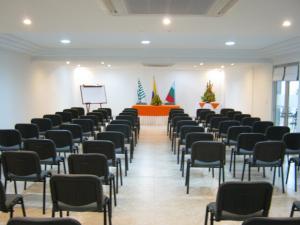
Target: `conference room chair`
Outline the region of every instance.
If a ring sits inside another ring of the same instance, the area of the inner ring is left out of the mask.
[[[69,154],[74,152],[74,149],[72,133],[68,130],[63,130],[59,129],[61,130],[50,130],[45,133],[45,138],[48,139],[52,140],[55,144],[56,150],[59,154],[64,154],[65,159],[68,152]]]
[[[197,141],[192,144],[191,149],[191,159],[188,159],[187,163],[186,174],[186,182],[187,192],[185,193],[189,194],[190,182],[190,172],[191,168],[208,168],[212,169],[212,173],[214,178],[214,168],[219,168],[219,186],[221,182],[221,177],[223,177],[223,183],[225,180],[224,166],[225,164],[225,144],[221,143],[222,142],[208,141]]]
[[[14,194],[6,194],[6,192],[1,181],[0,182],[0,211],[7,213],[9,212],[10,214],[10,218],[12,218],[14,213],[14,206],[20,203],[22,210],[23,215],[25,218],[26,214],[23,197],[22,195]]]
[[[20,150],[22,147],[22,141],[21,134],[18,130],[14,129],[0,129],[0,151],[2,152],[7,151]]]
[[[23,141],[27,139],[38,139],[39,137],[39,135],[38,126],[34,124],[28,123],[20,123],[15,125],[15,129],[19,131],[20,132],[22,141]]]
[[[180,130],[179,134],[180,133],[177,146],[177,164],[179,164],[180,154],[180,147],[186,143],[186,139],[185,138],[187,133],[196,132],[205,132],[205,130],[204,128],[197,125],[184,125],[182,126],[181,126]]]
[[[105,154],[95,153],[89,153],[85,154],[81,154],[83,155],[77,154],[73,154],[68,157],[68,161],[69,173],[72,174],[88,174],[98,176],[102,183],[109,186],[109,193],[110,201],[112,201],[112,193],[113,195],[114,201],[114,205],[117,206],[116,189],[115,178],[114,174],[109,172],[109,168],[108,159]]]
[[[230,108],[223,108],[220,110],[220,114],[224,116],[227,116],[227,113],[230,112],[234,112],[234,109]]]
[[[184,109],[178,108],[174,109],[170,109],[168,117],[167,128],[167,135],[169,135],[169,131],[171,123],[171,121],[173,117],[174,114],[176,113],[180,114],[184,114]]]
[[[128,125],[130,128],[132,132],[132,137],[134,137],[134,142],[136,146],[137,136],[137,131],[133,129],[133,126],[131,121],[123,119],[114,119],[116,120],[112,120],[110,123],[111,125],[115,124],[119,124]]]
[[[112,109],[110,108],[101,108],[104,110],[108,113],[108,116],[111,121],[113,118],[112,113]]]
[[[275,184],[276,172],[276,168],[281,169],[282,186],[282,190],[283,194],[285,192],[284,187],[284,182],[283,163],[284,159],[285,147],[284,143],[280,141],[262,141],[264,142],[259,142],[255,144],[253,152],[253,157],[245,158],[243,168],[242,177],[242,181],[243,181],[246,164],[248,164],[248,181],[252,180],[251,179],[251,168],[254,167],[262,167],[263,169],[266,167],[273,167],[274,171],[273,178],[273,185]],[[264,175],[265,177],[265,172]]]
[[[79,146],[82,142],[83,140],[82,129],[80,125],[76,124],[62,124],[60,127],[61,130],[67,130],[71,132],[72,134],[72,138],[74,146],[73,147],[75,152],[79,153]]]
[[[168,125],[168,133],[167,131],[170,141],[171,139],[171,134],[173,123],[173,119],[176,117],[183,116],[181,117],[186,117],[190,116],[188,114],[183,112],[184,111],[176,111],[172,113],[170,119],[170,121]]]
[[[31,118],[31,123],[37,125],[39,129],[39,134],[40,136],[44,136],[46,132],[47,131],[52,129],[53,127],[52,125],[52,121],[48,118],[33,118],[32,120]]]
[[[233,119],[236,120],[240,121],[244,118],[252,117],[251,116],[250,114],[234,114],[234,115]]]
[[[140,119],[138,115],[138,112],[132,111],[124,111],[118,115],[123,115],[127,116],[125,115],[129,116],[128,115],[133,117],[135,122],[135,126],[137,127],[138,138],[139,137],[140,129]]]
[[[131,125],[131,129],[134,133],[135,134],[134,137],[135,137],[134,141],[135,145],[136,145],[138,137],[139,131],[135,117],[132,115],[120,115],[120,114],[114,118],[117,120],[126,120],[130,121]]]
[[[93,112],[95,112],[102,113],[103,117],[103,121],[106,123],[109,122],[109,116],[107,111],[101,108],[100,108],[96,110],[93,110]]]
[[[39,157],[40,161],[41,164],[44,165],[44,170],[47,170],[47,166],[57,166],[57,172],[60,173],[60,165],[62,162],[63,166],[64,172],[66,175],[66,171],[65,158],[57,155],[55,143],[52,140],[48,139],[32,139],[30,140],[25,140],[24,143],[24,151],[32,151],[37,153]]]
[[[299,211],[300,211],[300,201],[294,201],[292,205],[291,212],[290,213],[290,217],[293,217],[294,216],[294,212]]]
[[[93,128],[96,132],[97,131],[101,132],[102,128],[101,130],[101,123],[99,119],[96,115],[82,115],[84,116],[80,116],[79,119],[89,119],[93,121]]]
[[[98,126],[101,127],[103,126],[105,129],[106,121],[106,120],[102,112],[89,112],[88,111],[87,116],[96,116],[98,120]]]
[[[55,129],[59,128],[59,127],[62,123],[62,116],[57,114],[47,114],[43,116],[43,118],[47,118],[51,120],[52,124],[52,127]]]
[[[196,110],[196,115],[195,120],[199,123],[200,123],[201,117],[201,113],[207,111],[212,111],[209,109],[203,109],[201,108]]]
[[[62,117],[62,122],[65,123],[71,123],[72,119],[72,113],[70,112],[66,112],[67,111],[63,112],[57,112],[54,114],[59,115]]]
[[[257,218],[251,218],[246,220],[241,224],[244,225],[299,225],[300,223],[300,218],[279,218],[269,217],[265,218],[259,217],[255,217]]]
[[[245,126],[232,126],[228,128],[227,132],[227,136],[224,140],[224,143],[228,146],[234,146],[236,145],[239,134],[244,133],[248,133],[252,132],[252,131],[251,127]]]
[[[116,157],[115,147],[112,141],[106,140],[95,140],[93,141],[85,141],[83,144],[83,153],[92,153],[101,154],[105,155],[108,161],[108,165],[111,167],[115,167],[116,169],[116,175],[117,187],[116,191],[118,194],[119,181],[120,179],[120,184],[123,185],[122,165],[121,162],[120,158]]]
[[[230,111],[225,113],[227,114],[224,116],[226,116],[230,119],[233,120],[235,115],[239,114],[243,114],[239,111]]]
[[[258,122],[254,122],[252,129],[252,132],[257,133],[261,133],[265,134],[268,127],[273,126],[273,122],[271,121],[256,121]]]
[[[85,115],[85,109],[82,107],[71,107],[72,110],[76,110],[78,112],[78,116],[82,116]]]
[[[206,120],[206,116],[210,114],[215,114],[215,112],[210,110],[204,110],[206,111],[201,111],[200,113],[199,122],[203,125],[201,126],[205,126]]]
[[[122,132],[112,131],[107,131],[99,133],[98,133],[96,137],[97,140],[106,140],[114,142],[115,152],[118,155],[124,155],[125,167],[125,176],[127,176],[127,171],[129,170],[128,151],[127,146],[126,148],[124,140],[126,138]]]
[[[266,141],[266,136],[260,133],[250,133],[244,132],[246,133],[239,133],[238,137],[237,135],[236,143],[235,147],[231,149],[230,166],[229,171],[231,171],[232,167],[232,163],[233,165],[233,177],[237,176],[236,175],[236,156],[252,156],[254,151],[254,148],[255,144],[259,142]]]
[[[286,126],[271,126],[266,129],[266,133],[265,133],[267,140],[275,140],[280,141],[282,140],[284,135],[288,133],[290,133],[290,128]]]
[[[297,191],[297,183],[298,169],[300,165],[300,160],[299,156],[297,157],[293,157],[288,160],[288,167],[287,171],[286,184],[287,184],[289,176],[290,169],[292,162],[294,165],[294,189],[296,193]]]
[[[236,120],[224,120],[226,121],[222,121],[219,123],[218,132],[217,138],[221,138],[222,141],[227,138],[228,130],[230,127],[235,126],[239,126],[240,124],[240,122]]]
[[[79,114],[77,110],[73,109],[64,109],[63,112],[67,112],[71,113],[72,119],[77,119],[79,116]]]
[[[41,170],[41,165],[39,156],[36,152],[28,151],[11,151],[9,152],[2,152],[2,158],[3,168],[5,180],[5,190],[7,185],[7,181],[14,182],[15,195],[17,192],[17,181],[28,182],[43,182],[43,204],[42,211],[45,215],[46,208],[45,203],[46,205],[46,178],[52,174],[48,171]]]
[[[173,151],[175,155],[176,153],[176,142],[177,140],[180,136],[180,131],[182,126],[189,125],[197,126],[199,124],[196,121],[192,120],[181,120],[177,122],[171,139],[171,145],[172,153]]]
[[[211,112],[207,114],[205,120],[206,120],[205,123],[205,127],[209,130],[211,120],[213,119],[211,118],[218,117],[222,117],[222,115],[220,114],[216,114],[214,111],[213,113]]]
[[[176,133],[177,122],[183,120],[192,120],[190,121],[194,120],[187,114],[180,114],[178,117],[177,114],[175,114],[175,118],[174,116],[171,122],[171,128],[169,132],[169,135],[171,142],[174,134],[175,133]]]
[[[186,134],[185,140],[186,140],[185,146],[186,147],[182,148],[181,155],[181,160],[180,169],[182,172],[182,177],[184,177],[185,155],[187,154],[191,154],[191,148],[193,143],[199,141],[213,141],[213,134],[200,132],[190,132]]]
[[[75,124],[77,124],[81,126],[82,130],[82,134],[85,139],[87,139],[91,137],[94,138],[95,133],[94,128],[94,124],[93,120],[89,119],[72,119],[72,123]]]
[[[106,131],[114,131],[123,133],[124,137],[124,143],[129,145],[129,161],[131,164],[133,157],[134,149],[133,136],[132,131],[130,127],[130,126],[122,124],[110,124],[106,126]]]
[[[252,127],[255,122],[261,121],[262,120],[258,117],[246,117],[241,120],[241,125],[246,126],[250,126]]]
[[[208,204],[206,208],[205,219],[205,225],[209,224],[208,223],[208,218],[210,214],[210,224],[213,225],[215,220],[217,222],[225,220],[236,221],[243,221],[249,218],[256,217],[268,217],[272,196],[273,188],[271,184],[266,182],[225,182],[219,186],[217,194],[216,201]]]
[[[8,221],[7,225],[81,225],[81,223],[76,220],[72,218],[41,218],[23,217],[25,218],[15,217],[17,218],[13,218]]]
[[[112,216],[110,199],[103,194],[103,189],[101,180],[97,176],[93,175],[53,175],[50,180],[50,185],[52,201],[52,217],[55,217],[56,212],[60,212],[61,217],[64,211],[87,212],[103,212],[104,214],[103,221],[104,225],[107,225],[107,216],[110,225],[112,224],[111,218]]]
[[[212,134],[213,132],[216,137],[218,135],[216,135],[219,131],[219,126],[221,122],[229,120],[229,118],[227,117],[216,115],[218,116],[213,116],[210,120],[210,126],[208,127],[208,131],[212,132]]]

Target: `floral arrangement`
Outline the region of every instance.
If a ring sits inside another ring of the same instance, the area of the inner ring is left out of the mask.
[[[215,102],[216,98],[215,99],[215,94],[212,89],[213,87],[213,83],[212,85],[211,81],[209,81],[206,86],[206,91],[205,91],[203,96],[201,98],[202,101],[207,103],[214,102]]]

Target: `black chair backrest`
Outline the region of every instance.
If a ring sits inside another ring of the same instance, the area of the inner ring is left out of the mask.
[[[77,124],[81,126],[82,130],[83,133],[88,132],[93,132],[94,130],[94,124],[93,120],[89,119],[74,119],[73,118],[72,123]]]
[[[206,110],[201,112],[200,111],[200,115],[199,120],[202,121],[206,121],[206,118],[208,115],[215,114],[215,112],[210,110]]]
[[[72,134],[72,138],[75,139],[80,139],[80,142],[82,142],[82,129],[80,125],[76,124],[62,124],[60,127],[60,129],[65,130],[67,130],[71,132]]]
[[[171,118],[174,113],[184,113],[184,110],[182,109],[171,109],[169,112],[169,120]]]
[[[241,148],[242,149],[249,151],[253,151],[254,149],[255,144],[259,142],[266,141],[266,136],[260,133],[240,133],[237,138],[237,150],[238,152]]]
[[[268,218],[262,217],[254,217],[256,218],[251,218],[246,220],[241,224],[244,225],[299,225],[300,223],[300,218],[294,218],[288,217],[282,218],[278,218],[266,217]]]
[[[79,119],[87,119],[92,120],[93,124],[93,127],[98,127],[98,123],[100,122],[98,117],[95,115],[82,115],[84,116],[80,116]]]
[[[0,211],[6,211],[4,212],[8,211],[5,203],[6,201],[6,197],[5,190],[1,181],[0,182]]]
[[[57,114],[47,114],[43,116],[43,118],[47,118],[51,120],[52,124],[52,126],[56,127],[57,126],[61,125],[63,120],[62,121],[62,116]]]
[[[84,141],[82,145],[83,153],[98,153],[102,154],[106,156],[107,160],[112,160],[114,165],[116,157],[115,151],[115,147],[113,142],[108,140],[94,140],[92,141]]]
[[[173,118],[171,122],[172,126],[175,127],[177,126],[177,122],[181,120],[192,120],[192,118],[188,116],[184,115],[186,116],[180,116],[182,115],[173,117]]]
[[[225,121],[220,121],[218,129],[219,129],[219,133],[221,134],[224,133],[222,134],[227,134],[228,129],[233,126],[239,126],[240,124],[240,122],[236,120],[223,120]]]
[[[26,123],[22,123],[24,124],[17,124],[15,125],[15,129],[19,131],[21,135],[22,139],[39,138],[39,135],[38,126],[34,124]]]
[[[204,162],[213,162],[220,161],[220,164],[224,165],[225,163],[225,144],[221,143],[222,142],[210,141],[197,141],[192,144],[191,149],[191,157],[192,165],[194,164],[196,160]]]
[[[72,151],[73,141],[72,133],[68,130],[50,130],[46,132],[45,135],[46,138],[52,140],[55,144],[56,148],[60,148],[68,146],[70,147],[70,151]]]
[[[197,125],[183,125],[180,129],[180,138],[181,140],[185,139],[187,133],[196,132],[205,132],[205,129],[204,128]]]
[[[227,113],[230,112],[234,112],[234,109],[230,108],[223,108],[220,110],[220,114],[224,115],[222,116],[227,116]]]
[[[94,153],[90,153],[86,154],[72,154],[68,157],[68,161],[69,173],[72,174],[88,174],[93,175],[107,179],[109,174],[109,168],[107,158],[104,154]]]
[[[253,132],[256,133],[261,133],[265,134],[267,128],[271,126],[273,126],[273,122],[269,121],[256,121],[258,122],[254,122],[252,129]]]
[[[196,121],[192,120],[181,120],[177,122],[176,125],[176,133],[178,134],[182,126],[187,125],[191,125],[196,126],[198,125]]]
[[[266,182],[226,182],[221,184],[218,190],[216,202],[216,210],[215,217],[218,222],[222,217],[222,213],[225,212],[231,213],[237,215],[243,216],[260,212],[260,216],[268,216],[269,211],[270,207],[273,189],[272,185]]]
[[[300,148],[300,133],[288,133],[283,136],[283,140],[285,144],[287,149],[292,150],[298,150],[299,152]]]
[[[133,117],[136,122],[137,120],[138,114],[136,112],[132,111],[124,111],[120,113],[119,116],[126,115],[124,116],[129,116]]]
[[[217,129],[219,128],[219,124],[223,121],[229,120],[229,119],[228,117],[220,116],[213,116],[210,120],[210,128],[213,129]]]
[[[265,141],[261,142],[258,142],[254,147],[253,161],[255,162],[257,160],[265,162],[270,162],[279,161],[280,159],[280,164],[282,164],[284,159],[285,149],[285,144],[281,141]]]
[[[132,125],[131,121],[123,119],[115,119],[117,120],[113,120],[109,123],[112,124],[122,124],[130,126],[132,129],[133,127],[133,123]]]
[[[96,139],[99,140],[105,140],[112,141],[114,144],[115,148],[121,148],[123,151],[125,147],[124,140],[125,136],[124,135],[122,132],[112,131],[107,131],[103,132],[97,133]]]
[[[200,108],[202,109],[197,109],[196,114],[196,118],[199,119],[200,119],[201,112],[210,111],[212,110],[208,109],[204,109]]]
[[[213,141],[213,134],[208,133],[196,132],[189,132],[191,133],[187,133],[185,138],[186,140],[186,149],[190,148],[194,142],[201,141]]]
[[[109,117],[108,119],[108,112],[106,110],[102,109],[96,109],[98,110],[93,110],[93,112],[102,113],[103,117],[105,121],[108,121]]]
[[[39,218],[21,217],[14,217],[16,218],[12,218],[8,221],[7,225],[81,225],[81,223],[76,220],[75,219],[66,217],[67,218]]]
[[[72,113],[70,112],[57,112],[54,114],[60,115],[62,117],[62,121],[65,123],[73,121],[72,120]]]
[[[18,146],[21,150],[21,144],[22,140],[21,139],[21,135],[19,131],[14,129],[0,129],[0,147],[7,147]]]
[[[222,115],[221,114],[217,114],[213,111],[211,112],[210,112],[206,115],[205,120],[206,124],[210,124],[212,118],[215,117],[221,117]]]
[[[258,117],[244,117],[241,121],[241,125],[247,126],[251,126],[252,127],[254,123],[260,121],[260,118]]]
[[[118,115],[120,116],[116,116],[116,120],[127,120],[131,122],[132,126],[133,128],[136,122],[135,118],[131,115],[132,116],[128,115]]]
[[[50,119],[46,118],[33,118],[31,121],[31,123],[36,124],[38,126],[39,130],[39,132],[44,132],[48,130],[51,130],[52,128],[52,121]]]
[[[228,131],[227,135],[227,139],[230,140],[236,141],[238,137],[239,134],[244,133],[250,133],[252,131],[251,127],[247,126],[233,126],[229,128]]]
[[[110,108],[101,108],[107,112],[109,117],[112,118],[112,109]]]
[[[278,141],[282,140],[284,135],[290,132],[290,128],[286,126],[271,126],[266,129],[266,134],[265,134],[267,139],[270,140],[278,140]]]
[[[2,153],[1,160],[3,164],[4,177],[5,176],[8,180],[10,175],[17,176],[26,176],[30,175],[35,174],[38,176],[41,174],[41,170],[40,161],[38,154],[36,152],[28,151],[8,151]]]
[[[237,111],[230,111],[226,113],[226,116],[231,119],[234,119],[234,116],[239,114],[243,114],[241,112]]]
[[[50,182],[51,195],[52,199],[53,207],[59,209],[60,202],[66,205],[73,206],[85,206],[89,204],[96,203],[97,205],[97,209],[102,211],[103,199],[104,198],[103,194],[103,190],[101,180],[97,176],[93,175],[55,175],[51,177]]]
[[[52,140],[48,139],[29,139],[24,141],[24,151],[32,151],[37,153],[41,161],[42,160],[52,158],[54,161],[56,157],[56,149],[55,144]]]
[[[105,120],[105,117],[102,112],[89,112],[88,111],[87,116],[93,115],[91,116],[96,116],[97,117],[99,122],[103,124]]]
[[[251,115],[249,114],[235,114],[233,118],[235,120],[241,121],[243,118],[251,117]]]
[[[77,111],[79,116],[81,116],[85,115],[85,109],[82,107],[72,107],[70,108]]]
[[[79,114],[77,110],[73,109],[64,109],[63,112],[67,112],[71,113],[72,117],[72,119],[75,119],[79,117]]]
[[[125,138],[130,138],[132,134],[130,126],[122,124],[109,124],[108,126],[107,124],[106,131],[115,131],[120,132],[124,134]]]

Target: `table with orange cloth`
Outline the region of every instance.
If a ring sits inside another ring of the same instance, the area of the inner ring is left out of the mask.
[[[168,116],[170,110],[176,108],[180,108],[180,106],[178,105],[162,105],[158,106],[148,105],[133,105],[132,108],[134,108],[138,110],[138,115],[141,116]]]

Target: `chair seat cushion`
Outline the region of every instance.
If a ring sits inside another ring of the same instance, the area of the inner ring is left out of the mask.
[[[248,150],[246,149],[240,148],[238,154],[244,155],[248,155],[253,154],[253,151],[252,150]]]
[[[60,162],[63,162],[64,161],[64,157],[56,156],[56,157],[55,159],[51,158],[46,159],[39,161],[42,163],[40,164],[52,165],[56,165]]]
[[[62,147],[57,147],[56,150],[58,152],[66,152],[71,153],[71,149],[73,149],[69,147],[71,146],[66,146]]]
[[[41,181],[45,178],[49,176],[51,173],[48,171],[41,171],[41,173],[39,177],[37,174],[33,174],[25,176],[17,176],[13,174],[8,174],[9,179],[19,181],[30,181],[34,182],[37,181]]]
[[[286,148],[285,154],[300,154],[300,149],[295,150],[293,149]]]
[[[193,164],[192,162],[192,167],[210,167],[219,168],[221,164],[221,162],[220,161],[216,161],[208,162],[198,160],[194,160]]]

